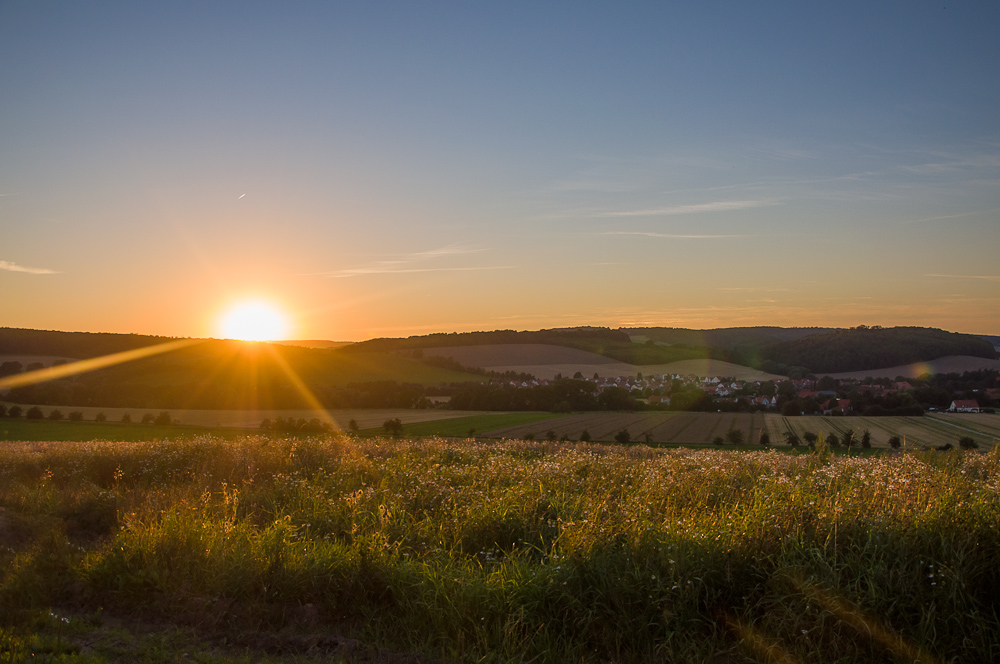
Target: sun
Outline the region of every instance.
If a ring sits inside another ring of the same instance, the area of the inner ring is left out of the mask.
[[[224,338],[251,341],[270,341],[285,338],[287,331],[287,319],[285,315],[271,304],[261,301],[247,301],[235,305],[224,313],[220,321],[220,332]]]

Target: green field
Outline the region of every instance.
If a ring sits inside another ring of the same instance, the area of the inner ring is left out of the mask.
[[[504,427],[518,426],[538,422],[555,422],[566,416],[540,412],[513,412],[505,413],[484,414],[414,423],[404,425],[404,434],[408,436],[468,437],[470,430],[474,430],[474,435]],[[381,435],[383,431],[382,427],[361,430],[362,435]]]
[[[0,661],[144,662],[595,662],[987,662],[1000,651],[996,598],[1000,595],[1000,452],[853,457],[508,441],[246,437],[232,441],[206,436],[190,442],[9,443],[0,447]]]
[[[96,440],[119,441],[137,441],[159,439],[177,439],[212,433],[216,435],[244,435],[246,431],[190,426],[163,426],[152,424],[108,422],[104,423],[37,420],[27,420],[23,418],[0,418],[0,441],[89,441]]]

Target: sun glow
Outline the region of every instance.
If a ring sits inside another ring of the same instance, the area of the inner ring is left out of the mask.
[[[233,306],[222,317],[220,323],[220,332],[224,338],[252,341],[268,341],[281,339],[287,336],[287,320],[285,315],[273,306],[268,303],[260,301],[247,301]]]

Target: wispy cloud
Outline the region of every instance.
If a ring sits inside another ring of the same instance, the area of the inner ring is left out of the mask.
[[[940,278],[961,279],[988,280],[986,281],[1000,281],[1000,275],[964,275],[942,274],[925,274],[926,277]]]
[[[45,268],[38,268],[22,266],[12,262],[0,260],[0,270],[25,273],[30,274],[57,274],[60,272]]]
[[[488,266],[442,266],[438,265],[424,266],[420,264],[450,257],[482,253],[488,249],[470,247],[463,245],[453,244],[434,249],[402,255],[392,259],[376,261],[365,265],[328,272],[320,273],[324,276],[335,278],[344,278],[367,275],[384,274],[398,274],[432,272],[472,271],[510,269],[517,266],[510,265]]]
[[[639,236],[673,239],[716,239],[752,237],[753,236],[742,234],[676,234],[652,232],[630,231],[607,231],[599,234],[604,235]]]
[[[599,213],[593,216],[608,217],[666,216],[675,215],[730,211],[779,205],[780,201],[776,199],[761,199],[759,200],[720,201],[696,204],[683,205],[661,208],[621,211]]]
[[[451,267],[405,268],[394,268],[373,266],[343,270],[335,272],[325,273],[325,275],[335,278],[344,278],[356,276],[379,274],[394,274],[436,272],[471,271],[496,270],[511,269],[516,268],[516,265],[502,265],[500,266],[485,266]]]

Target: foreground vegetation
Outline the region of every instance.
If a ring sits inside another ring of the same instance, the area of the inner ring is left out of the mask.
[[[371,659],[372,648],[450,661],[800,661],[997,661],[1000,657],[1000,531],[1000,451],[854,458],[779,453],[675,450],[576,444],[327,438],[204,438],[190,441],[123,443],[8,443],[0,451],[0,660],[108,661],[142,655],[147,662],[231,657],[284,659],[288,654]]]

